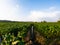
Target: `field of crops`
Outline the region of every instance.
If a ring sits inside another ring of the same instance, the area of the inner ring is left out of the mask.
[[[59,22],[0,22],[0,35],[2,35],[2,41],[1,42],[2,42],[2,45],[14,45],[15,44],[15,45],[29,45],[27,43],[30,43],[30,42],[26,42],[26,40],[28,40],[29,36],[26,35],[27,35],[29,30],[31,30],[30,28],[32,27],[29,25],[34,24],[34,32],[35,32],[35,38],[37,39],[35,41],[36,41],[42,45],[60,45],[60,23]],[[24,38],[27,38],[27,39]],[[26,36],[27,36],[27,37]],[[28,37],[28,38],[27,37]],[[17,43],[18,42],[18,43]],[[22,44],[21,44],[22,43]]]

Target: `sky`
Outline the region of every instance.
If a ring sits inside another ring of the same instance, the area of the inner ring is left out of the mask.
[[[50,22],[54,22],[58,20],[60,20],[60,0],[0,0],[0,20],[6,20],[19,21],[37,21],[35,22],[45,21],[43,20]]]

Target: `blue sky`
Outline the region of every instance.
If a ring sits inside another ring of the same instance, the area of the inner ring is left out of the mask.
[[[47,21],[52,22],[56,21],[60,19],[60,0],[0,0],[0,20],[6,20],[19,21],[42,21],[46,20]]]

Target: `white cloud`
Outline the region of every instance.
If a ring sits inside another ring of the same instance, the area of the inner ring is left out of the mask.
[[[55,10],[56,8],[57,7],[53,7],[53,6],[48,9],[50,10]]]
[[[21,16],[19,12],[21,12],[20,5],[14,3],[16,3],[16,0],[0,0],[0,20],[20,20],[19,14]],[[13,1],[14,1],[14,2],[13,3]]]
[[[41,10],[37,11],[35,10],[31,11],[28,17],[28,20],[33,21],[40,21],[44,20],[49,21],[57,21],[58,19],[59,17],[60,19],[59,14],[60,16],[60,11],[55,10],[55,7],[51,7],[46,10],[48,11],[39,11]]]

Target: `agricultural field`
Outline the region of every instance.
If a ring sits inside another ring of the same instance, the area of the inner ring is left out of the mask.
[[[33,24],[34,29],[33,27],[34,33],[33,37],[35,35],[34,43],[35,42],[39,43],[35,45],[60,45],[60,23],[58,22],[0,22],[0,38],[2,35],[2,39],[0,43],[2,44],[0,45],[30,45],[30,42],[32,45],[32,43],[31,39],[30,41],[31,37],[29,33],[30,29],[31,31],[31,24]]]

